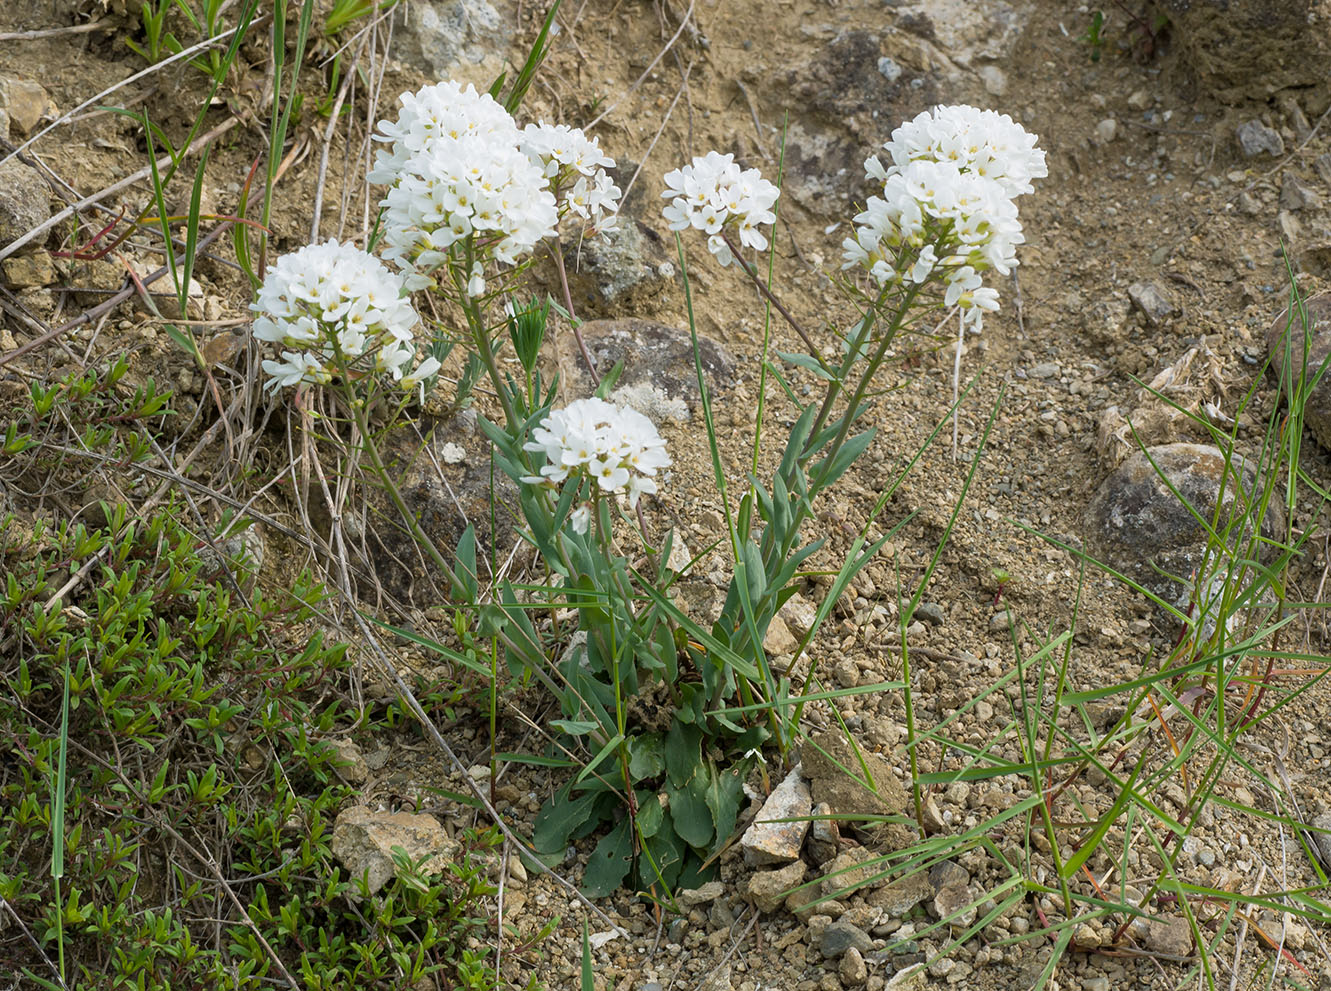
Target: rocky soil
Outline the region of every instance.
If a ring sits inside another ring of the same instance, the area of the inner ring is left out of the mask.
[[[626,353],[630,393],[660,422],[676,463],[646,519],[702,549],[724,530],[695,398],[668,339],[688,326],[672,238],[658,212],[662,174],[713,148],[775,177],[784,142],[784,188],[774,284],[796,317],[824,340],[853,315],[832,281],[855,207],[868,193],[861,165],[901,120],[938,103],[967,102],[1004,111],[1041,137],[1051,173],[1021,205],[1026,237],[1017,278],[1000,286],[1003,309],[966,348],[957,458],[945,429],[868,531],[876,537],[907,521],[856,581],[810,650],[821,671],[844,688],[900,677],[900,610],[938,546],[982,440],[983,460],[907,636],[914,652],[917,725],[1014,761],[1019,755],[1002,678],[1074,622],[1067,688],[1079,691],[1134,678],[1178,637],[1177,619],[1077,559],[1084,540],[1131,575],[1183,518],[1088,533],[1087,513],[1101,484],[1142,445],[1210,443],[1208,432],[1140,389],[1146,381],[1226,431],[1236,418],[1239,452],[1255,460],[1280,393],[1261,370],[1292,271],[1307,294],[1331,282],[1331,85],[1299,74],[1296,58],[1277,74],[1215,60],[1216,36],[1199,62],[1195,14],[1177,8],[1168,26],[1134,3],[1111,5],[1101,46],[1086,41],[1093,9],[1045,0],[591,0],[565,4],[553,54],[525,107],[527,115],[594,127],[629,192],[620,236],[574,252],[576,300],[606,354]],[[599,989],[1028,988],[1048,961],[1050,938],[1016,941],[1059,907],[1050,899],[1023,899],[997,912],[1010,878],[1047,875],[1048,857],[1015,816],[955,856],[901,879],[864,865],[903,843],[898,826],[866,832],[830,818],[737,843],[720,859],[718,883],[681,895],[678,916],[622,891],[591,917]],[[0,33],[101,21],[97,30],[0,40],[0,131],[13,151],[59,117],[61,126],[0,166],[0,358],[113,296],[126,273],[114,260],[66,257],[107,221],[84,207],[82,228],[48,218],[147,164],[140,131],[92,98],[144,66],[123,44],[133,20],[112,8],[62,1],[0,12]],[[358,168],[367,121],[391,114],[396,94],[449,74],[483,85],[526,48],[544,11],[519,0],[415,2],[363,53],[377,106],[358,88],[347,124],[325,135],[323,117],[301,124],[276,209],[279,251],[305,243],[320,198],[323,236],[359,236],[368,213]],[[1178,857],[1178,873],[1203,888],[1279,891],[1317,882],[1314,866],[1288,825],[1229,808],[1226,802],[1309,821],[1331,809],[1327,687],[1317,682],[1255,733],[1243,756],[1286,796],[1243,768],[1228,769]],[[384,855],[376,827],[444,852],[471,813],[438,795],[462,790],[461,771],[418,743],[392,736],[346,750],[359,802],[342,825],[347,860]],[[897,389],[879,400],[874,447],[821,515],[830,541],[817,565],[835,567],[876,501],[944,417],[952,396],[953,346],[926,341],[899,354]],[[753,432],[764,310],[752,289],[687,243],[698,328],[714,344],[713,378],[726,468],[742,481]],[[848,787],[806,750],[799,769],[767,769],[793,814],[909,812],[902,695],[898,691],[846,697],[839,715],[876,766],[877,795]],[[549,988],[576,988],[584,905],[508,847],[493,862],[502,888],[502,970],[515,987],[534,974]],[[1173,987],[1193,973],[1195,936],[1177,906],[1156,897],[1149,924],[1081,926],[1055,976],[1060,988]],[[54,377],[92,354],[129,349],[138,375],[171,382],[191,406],[208,386],[133,299],[8,364],[7,372]],[[1227,925],[1215,956],[1224,983],[1241,927],[1240,982],[1284,975],[1309,987],[1330,971],[1323,931],[1266,908]],[[482,440],[464,418],[440,422],[437,463],[413,491],[444,533],[457,532],[457,508],[484,517],[467,484],[489,484]],[[1028,777],[942,784],[928,793],[924,824],[935,838],[964,832],[1030,798]],[[205,125],[229,128],[210,165],[209,213],[232,211],[257,146],[244,83]],[[224,260],[204,262],[190,315],[222,354],[244,350],[245,282]],[[1291,573],[1290,601],[1326,603],[1326,509],[1308,501],[1290,522],[1313,535]],[[202,95],[187,72],[165,72],[117,92],[179,128]],[[510,765],[493,785],[500,812],[522,834],[557,780]],[[769,652],[787,656],[827,586],[813,580],[775,626]],[[1091,860],[1112,890],[1142,886],[1159,854],[1143,840],[1120,865]],[[721,557],[704,554],[683,589],[691,609],[705,615],[725,585]],[[1282,634],[1282,650],[1327,655],[1326,614],[1304,608]],[[487,777],[483,723],[461,719],[446,730],[472,776]],[[252,441],[261,472],[285,471],[287,410],[273,409],[269,433]],[[424,607],[432,594],[407,565],[379,567],[389,598]],[[544,705],[516,698],[499,747],[520,750]],[[1106,813],[1117,794],[1094,772],[1073,785],[1086,817]],[[266,568],[279,577],[302,564],[297,546],[270,530]],[[1331,487],[1331,454],[1308,435],[1301,465],[1313,484]],[[970,760],[959,748],[922,745],[923,769],[960,771]],[[280,485],[256,505],[297,530],[302,524]],[[144,208],[142,182],[100,201],[106,212]],[[1206,452],[1183,451],[1180,470],[1203,486]],[[161,262],[131,242],[121,254],[142,275]],[[740,827],[775,815],[758,787]],[[1321,58],[1324,30],[1281,40]],[[1184,813],[1188,796],[1171,784],[1159,799],[1172,816]],[[588,849],[575,846],[558,871],[576,882]],[[1119,718],[1109,701],[1086,715],[1102,732]],[[772,447],[789,418],[773,389]],[[549,358],[577,377],[567,340]],[[831,711],[812,709],[810,731],[836,726]],[[794,350],[794,336],[774,322],[777,347]],[[365,550],[369,562],[403,554],[389,546]],[[554,915],[563,920],[550,937],[530,941]],[[205,480],[231,479],[227,465],[212,465]],[[809,904],[859,882],[853,893]]]

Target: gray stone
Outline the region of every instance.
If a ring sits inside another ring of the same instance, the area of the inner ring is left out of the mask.
[[[750,876],[747,882],[747,895],[758,911],[770,913],[780,907],[791,891],[802,883],[807,872],[807,866],[803,861],[797,860],[778,870],[759,871]]]
[[[817,734],[801,748],[803,770],[810,781],[814,802],[826,802],[837,814],[874,816],[901,815],[908,804],[908,796],[887,761],[860,747],[858,757],[838,730],[832,729]],[[881,826],[867,821],[860,827],[874,834],[875,838],[895,848],[906,843],[906,832],[898,825]],[[861,758],[867,768],[877,791],[871,791],[860,779],[863,774]]]
[[[1082,517],[1087,552],[1171,604],[1190,594],[1197,569],[1207,562],[1208,531],[1197,519],[1212,520],[1223,488],[1224,505],[1218,521],[1218,532],[1231,531],[1231,543],[1236,550],[1245,531],[1251,537],[1251,526],[1228,525],[1246,513],[1251,513],[1250,500],[1258,485],[1255,470],[1239,456],[1233,456],[1227,469],[1223,452],[1206,445],[1179,443],[1152,447],[1129,456],[1099,487]],[[1271,500],[1261,524],[1261,535],[1274,540],[1284,524],[1276,500]],[[1224,569],[1212,554],[1209,566]]]
[[[1245,156],[1250,158],[1267,151],[1274,158],[1284,154],[1284,143],[1278,131],[1268,127],[1259,120],[1249,120],[1239,125],[1236,131],[1236,136],[1241,150]]]
[[[1147,282],[1139,282],[1131,285],[1128,290],[1129,299],[1147,318],[1152,325],[1157,326],[1178,312],[1176,305],[1156,284]]]
[[[937,919],[944,919],[960,911],[956,918],[951,919],[950,925],[964,927],[971,925],[976,919],[978,908],[977,901],[968,884],[954,884],[940,889],[929,904],[931,914]]]
[[[819,889],[822,897],[834,896],[844,898],[853,893],[863,894],[887,883],[889,879],[887,875],[888,866],[882,859],[863,847],[856,846],[849,849],[838,855],[827,865]]]
[[[1309,824],[1316,830],[1324,831],[1312,833],[1316,847],[1321,856],[1324,866],[1331,866],[1331,832],[1326,832],[1331,830],[1331,812],[1324,812],[1314,817]]]
[[[1297,310],[1292,317],[1288,307],[1282,309],[1267,328],[1266,340],[1270,354],[1269,374],[1280,385],[1282,395],[1286,400],[1302,374],[1305,382],[1312,380],[1331,354],[1331,292],[1324,292],[1308,298],[1303,303],[1308,322],[1306,330]],[[1304,422],[1324,449],[1331,450],[1331,368],[1327,369],[1316,385],[1306,396],[1303,409]]]
[[[719,881],[705,883],[701,888],[683,890],[676,893],[676,898],[680,905],[686,908],[690,908],[709,903],[723,896],[725,892],[725,885]]]
[[[881,909],[887,915],[893,917],[905,916],[914,906],[937,894],[924,872],[918,872],[902,878],[872,893],[867,899],[868,904]]]
[[[834,666],[833,676],[838,686],[842,688],[853,688],[859,685],[860,677],[860,672],[857,664],[853,658],[843,658]]]
[[[871,950],[872,942],[870,936],[858,927],[848,922],[838,920],[828,925],[819,938],[819,949],[825,959],[835,959],[844,955],[849,949],[854,948],[863,953]]]
[[[1186,957],[1190,954],[1193,943],[1192,932],[1188,921],[1181,917],[1152,918],[1148,919],[1140,916],[1133,919],[1129,931],[1144,942],[1147,949],[1159,954],[1180,958]]]
[[[1001,68],[995,65],[983,65],[976,71],[989,94],[995,96],[1002,96],[1007,92],[1008,84],[1006,75]]]
[[[797,860],[809,825],[808,817],[813,805],[808,782],[802,773],[801,765],[797,764],[780,784],[773,789],[755,819],[742,836],[741,843],[745,862],[753,866],[790,862]]]
[[[1282,209],[1290,210],[1315,209],[1321,206],[1321,196],[1296,175],[1288,171],[1283,174],[1279,203]]]
[[[50,215],[47,185],[37,171],[15,158],[0,164],[0,247],[4,247],[48,220]]]
[[[1113,118],[1105,118],[1097,123],[1094,130],[1095,139],[1098,144],[1108,144],[1116,139],[1118,127],[1117,121]]]
[[[1061,372],[1061,366],[1056,362],[1045,362],[1034,365],[1030,370],[1029,373],[1032,378],[1041,379],[1047,379],[1057,377]]]
[[[1165,0],[1163,7],[1170,20],[1170,46],[1201,89],[1230,104],[1248,100],[1269,100],[1273,94],[1290,87],[1318,87],[1326,85],[1326,67],[1331,58],[1331,39],[1324,27],[1329,12],[1325,0]]]
[[[419,869],[428,876],[443,873],[446,864],[456,853],[458,845],[449,838],[436,819],[428,815],[376,812],[364,806],[355,806],[342,811],[335,820],[331,845],[332,852],[353,879],[368,877],[368,894],[375,895],[395,874],[393,851],[399,848],[416,864],[426,858]],[[360,891],[357,887],[352,889],[353,897]]]
[[[600,376],[605,376],[621,360],[624,367],[609,398],[613,403],[630,405],[659,424],[663,420],[685,421],[701,399],[695,368],[691,335],[667,325],[630,318],[618,320],[594,320],[581,325],[582,337]],[[727,391],[735,381],[736,361],[726,348],[707,337],[698,337],[700,361],[712,396]],[[557,341],[564,394],[569,399],[591,395],[596,390],[570,332],[565,332]]]
[[[952,861],[945,860],[933,866],[930,870],[928,876],[930,884],[935,892],[941,891],[945,887],[968,884],[970,880],[970,875],[964,868]]]
[[[946,620],[946,615],[941,604],[930,602],[921,602],[915,610],[914,616],[933,626],[940,627],[944,625]]]
[[[426,0],[398,7],[394,14],[398,21],[394,38],[394,55],[424,72],[427,77],[437,80],[450,79],[473,83],[479,89],[488,86],[495,76],[495,67],[502,68],[502,57],[509,40],[509,23],[488,0]]]
[[[839,849],[840,833],[837,822],[832,816],[832,808],[826,803],[821,803],[812,809],[813,818],[806,846],[809,856],[815,864],[821,866],[832,860],[837,856]]]
[[[838,975],[843,986],[849,988],[859,987],[866,983],[868,975],[868,970],[861,951],[856,946],[851,946],[843,953],[838,966]]]
[[[1331,186],[1331,153],[1325,153],[1318,156],[1314,161],[1314,166],[1319,176],[1324,184]]]

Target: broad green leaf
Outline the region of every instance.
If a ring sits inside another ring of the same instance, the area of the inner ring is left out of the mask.
[[[637,825],[641,838],[649,838],[657,834],[665,820],[665,812],[657,794],[650,790],[644,789],[635,792],[636,799],[638,806]]]
[[[695,769],[694,775],[681,786],[666,785],[673,820],[677,834],[696,849],[706,849],[715,835],[712,813],[707,805],[709,770],[705,765]]]
[[[553,853],[564,851],[574,830],[591,816],[598,792],[587,792],[571,798],[567,786],[547,801],[538,812],[533,826],[532,841],[537,851]]]
[[[632,842],[630,820],[626,817],[599,841],[589,858],[582,887],[583,892],[589,897],[604,897],[614,892],[623,882],[631,867]]]
[[[722,772],[709,762],[709,780],[706,787],[705,800],[712,817],[718,845],[726,842],[734,830],[737,817],[743,798],[742,784],[751,761],[745,760]]]
[[[629,773],[635,782],[658,777],[665,769],[664,744],[660,733],[652,733],[630,738],[628,742],[629,754]]]
[[[675,721],[666,734],[664,753],[666,768],[670,779],[677,786],[681,786],[690,780],[697,771],[701,762],[701,749],[702,731],[697,725],[685,725]]]

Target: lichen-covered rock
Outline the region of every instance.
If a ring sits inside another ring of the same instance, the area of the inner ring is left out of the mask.
[[[1208,532],[1198,519],[1213,520],[1218,502],[1224,500],[1216,532],[1231,532],[1231,547],[1238,548],[1244,535],[1251,535],[1251,526],[1229,524],[1248,512],[1258,486],[1254,468],[1235,454],[1227,467],[1224,453],[1214,447],[1186,442],[1153,447],[1130,456],[1102,483],[1085,511],[1083,526],[1087,552],[1169,603],[1185,602],[1194,574],[1206,561]],[[1275,538],[1283,526],[1282,514],[1272,500],[1260,527],[1263,537]],[[1212,569],[1223,569],[1223,563],[1212,561]]]
[[[1287,306],[1273,319],[1265,334],[1271,358],[1268,368],[1271,375],[1281,386],[1281,391],[1286,401],[1302,375],[1305,381],[1313,380],[1321,367],[1331,355],[1331,291],[1308,298],[1303,304],[1307,319],[1306,335],[1302,318]],[[1304,421],[1323,448],[1331,451],[1331,367],[1328,367],[1306,398],[1303,409]]]
[[[428,876],[444,872],[446,863],[457,852],[457,844],[449,838],[437,820],[429,815],[377,812],[365,806],[355,806],[342,811],[335,821],[331,846],[333,854],[345,867],[352,878],[367,877],[369,894],[376,894],[396,872],[392,851],[398,847],[415,862],[425,861],[419,869]]]
[[[1269,99],[1271,95],[1291,87],[1326,87],[1328,63],[1331,59],[1331,0],[1163,0],[1160,6],[1170,23],[1172,42],[1195,81],[1226,102]]]
[[[614,320],[594,320],[581,325],[581,335],[600,376],[608,374],[618,361],[624,367],[608,400],[620,404],[629,405],[658,423],[667,420],[679,422],[689,419],[700,398],[691,335],[676,328],[646,320],[633,318]],[[722,393],[735,383],[736,360],[723,345],[699,335],[699,354],[709,393]],[[561,378],[566,400],[591,395],[595,388],[570,331],[558,340]]]
[[[424,0],[400,7],[393,13],[397,20],[393,51],[396,57],[421,70],[427,78],[439,80],[452,79],[473,84],[480,90],[486,89],[503,66],[503,56],[510,37],[509,21],[487,0]]]

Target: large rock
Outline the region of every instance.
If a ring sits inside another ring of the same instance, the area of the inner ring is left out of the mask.
[[[1159,5],[1171,22],[1171,38],[1182,62],[1198,84],[1226,102],[1269,99],[1273,94],[1290,87],[1327,87],[1331,53],[1331,0],[1165,0]]]
[[[420,870],[429,876],[444,872],[446,863],[456,854],[458,847],[447,835],[437,820],[428,815],[376,812],[364,806],[355,806],[342,811],[335,821],[331,846],[332,852],[353,878],[367,877],[369,894],[376,894],[395,874],[394,851],[399,849],[417,863],[426,858]]]
[[[1267,329],[1266,336],[1271,358],[1268,368],[1271,375],[1281,386],[1281,393],[1287,401],[1302,374],[1305,382],[1312,381],[1331,354],[1331,292],[1324,292],[1305,300],[1304,307],[1307,317],[1307,328],[1298,313],[1287,306],[1273,320]],[[1304,402],[1304,421],[1323,448],[1331,451],[1331,367],[1329,365]]]
[[[569,278],[571,294],[581,316],[604,317],[634,316],[658,311],[667,303],[676,284],[676,269],[673,257],[673,243],[667,245],[655,229],[621,208],[617,226],[585,240],[572,240],[564,245],[565,267]]]
[[[811,790],[814,803],[827,803],[835,814],[871,817],[908,814],[909,798],[890,765],[881,758],[861,747],[857,756],[844,736],[835,728],[815,735],[801,749],[802,766],[812,785]],[[876,842],[894,849],[904,844],[908,837],[901,826],[893,824],[882,826],[871,818],[854,825],[875,837]],[[860,763],[861,757],[868,769],[875,791],[860,781],[864,773]]]
[[[1087,552],[1169,603],[1186,602],[1194,573],[1207,562],[1208,533],[1197,517],[1211,522],[1223,489],[1223,507],[1216,530],[1223,534],[1245,512],[1257,485],[1256,470],[1236,454],[1227,469],[1224,453],[1214,447],[1186,442],[1150,447],[1127,458],[1100,486],[1087,508],[1083,523]],[[1274,539],[1284,524],[1275,500],[1271,500],[1261,526],[1262,535]],[[1230,546],[1238,550],[1243,538],[1251,535],[1251,527],[1233,526]],[[1226,567],[1212,552],[1209,568],[1223,575]]]
[[[621,360],[624,368],[609,398],[612,402],[631,406],[658,423],[663,420],[686,421],[700,400],[691,335],[674,327],[633,318],[618,320],[593,320],[582,325],[581,334],[599,375],[604,376]],[[698,339],[700,360],[710,393],[714,395],[726,391],[735,381],[736,360],[723,345],[700,335]],[[570,331],[557,341],[565,401],[591,394],[595,389]]]
[[[11,159],[0,165],[0,248],[4,247],[50,218],[50,212],[47,187],[38,171],[16,159]]]
[[[503,68],[503,54],[510,39],[509,22],[489,0],[415,0],[410,4],[400,5],[394,13],[398,19],[392,54],[435,80],[453,79],[474,84],[478,90],[486,90]]]
[[[799,857],[804,838],[808,830],[812,801],[807,780],[803,776],[800,765],[796,765],[781,783],[773,789],[755,819],[742,836],[741,845],[746,863],[756,866],[794,861]]]

